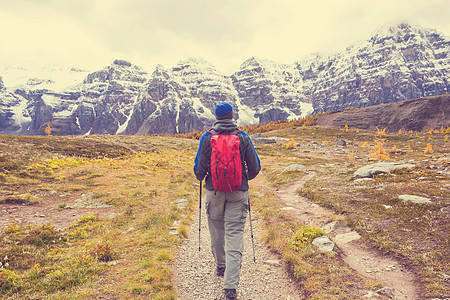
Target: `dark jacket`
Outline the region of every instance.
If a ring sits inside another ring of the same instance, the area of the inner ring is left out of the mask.
[[[242,164],[242,182],[239,190],[244,191],[249,189],[248,181],[256,177],[261,169],[259,158],[252,143],[250,138],[247,133],[238,129],[235,122],[231,120],[219,120],[213,125],[212,130],[214,134],[235,134],[237,130],[240,141],[240,152]],[[211,133],[207,131],[200,137],[199,146],[195,159],[194,172],[198,180],[203,180],[206,175],[205,183],[206,183],[205,187],[207,190],[214,191],[214,189],[211,174],[210,164],[211,158]]]

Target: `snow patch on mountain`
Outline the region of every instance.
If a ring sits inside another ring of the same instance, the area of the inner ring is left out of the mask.
[[[55,92],[63,92],[70,89],[74,86],[81,84],[86,76],[90,72],[87,70],[83,70],[75,67],[53,66],[44,66],[30,65],[22,67],[12,66],[6,66],[0,69],[0,74],[3,78],[4,84],[8,91],[14,92],[17,89],[27,89],[34,90],[36,89],[47,90]]]
[[[136,95],[134,99],[134,101],[131,110],[128,114],[124,112],[122,112],[123,114],[127,116],[126,121],[121,124],[120,125],[115,134],[121,134],[125,133],[126,130],[128,126],[128,124],[132,115],[133,115],[135,106],[138,100],[138,95]]]
[[[312,104],[310,103],[301,102],[300,104],[302,113],[300,116],[302,118],[303,118],[313,113],[314,109]]]
[[[258,119],[255,116],[255,111],[249,107],[245,105],[243,105],[239,98],[237,98],[236,103],[239,113],[239,117],[237,120],[237,124],[238,126],[242,126],[253,125],[258,123]]]
[[[9,124],[8,132],[12,133],[16,132],[16,133],[20,132],[23,128],[27,128],[32,121],[32,119],[28,112],[27,108],[28,104],[27,100],[21,96],[17,95],[4,91],[0,93],[0,99],[2,100],[0,103],[0,124],[6,127]]]

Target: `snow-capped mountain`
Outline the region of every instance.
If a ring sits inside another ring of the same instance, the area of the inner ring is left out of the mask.
[[[137,134],[143,134],[187,132],[202,129],[210,125],[214,118],[213,111],[217,102],[227,101],[233,104],[240,124],[253,124],[257,122],[250,108],[242,105],[229,77],[216,70],[214,66],[202,59],[192,58],[179,62],[177,66],[167,71],[161,64],[157,67],[134,102],[133,109],[128,120],[120,127],[124,130],[116,133]]]
[[[256,108],[254,116],[259,118],[260,123],[266,123],[276,120],[281,120],[292,119],[305,116],[312,113],[312,106],[310,102],[303,92],[302,85],[303,81],[300,73],[295,67],[295,65],[280,65],[271,61],[259,59],[252,57],[242,64],[239,71],[232,75],[233,84],[237,91],[242,103],[249,107]]]
[[[377,33],[370,39],[347,48],[345,52],[339,53],[332,57],[322,58],[318,57],[312,60],[297,63],[297,67],[304,76],[304,88],[313,104],[315,112],[336,111],[348,107],[359,107],[442,94],[450,91],[450,41],[440,34],[433,30],[410,26],[405,23],[394,27],[384,28]]]
[[[134,134],[181,133],[207,129],[214,120],[214,106],[221,101],[229,101],[234,107],[239,125],[254,124],[301,117],[315,112],[336,111],[349,107],[367,106],[446,93],[450,91],[450,40],[433,30],[401,24],[397,26],[382,29],[369,40],[350,46],[344,51],[329,57],[315,56],[287,65],[253,57],[245,61],[235,73],[230,76],[223,74],[202,58],[192,58],[179,62],[177,66],[167,69],[159,64],[151,74],[125,60],[117,60],[102,70],[91,72],[73,68],[47,67],[35,75],[29,69],[11,68],[0,70],[0,133],[15,134],[42,134],[45,127],[50,124],[53,134]]]

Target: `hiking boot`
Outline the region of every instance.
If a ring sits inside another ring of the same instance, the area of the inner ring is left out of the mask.
[[[232,300],[237,299],[237,294],[236,289],[224,289],[225,296],[227,300]]]
[[[217,276],[223,277],[224,276],[225,268],[226,267],[221,267],[217,266],[216,271]]]

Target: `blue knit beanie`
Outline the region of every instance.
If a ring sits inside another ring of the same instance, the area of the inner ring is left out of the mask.
[[[215,109],[215,114],[217,119],[232,119],[233,117],[232,112],[233,108],[232,107],[229,103],[225,102],[218,103]]]

